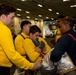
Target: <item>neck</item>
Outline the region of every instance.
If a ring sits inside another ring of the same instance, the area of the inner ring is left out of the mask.
[[[22,31],[22,32],[28,36],[28,34],[24,31]]]

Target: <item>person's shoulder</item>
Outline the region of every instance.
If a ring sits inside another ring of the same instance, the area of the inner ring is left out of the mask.
[[[30,44],[34,42],[29,38],[25,38],[27,39],[24,39],[24,43],[26,44]]]
[[[26,36],[25,41],[29,41],[27,42],[32,41],[28,36],[27,38]]]
[[[43,37],[39,37],[39,41],[41,41],[46,42],[46,41]]]
[[[9,28],[7,26],[3,25],[0,27],[2,30],[2,31],[9,32],[11,32]]]
[[[0,31],[2,35],[5,34],[3,35],[7,35],[11,34],[11,32],[9,28],[6,26],[4,25],[0,27]]]
[[[24,38],[19,34],[18,33],[17,38]]]
[[[64,34],[60,39],[60,40],[65,41],[71,41],[72,39],[72,37],[67,34]]]
[[[44,38],[43,37],[39,37],[39,40],[44,40]]]
[[[16,40],[23,40],[24,38],[19,34],[18,34],[15,39]]]

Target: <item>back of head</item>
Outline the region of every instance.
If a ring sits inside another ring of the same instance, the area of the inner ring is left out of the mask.
[[[20,26],[22,30],[23,28],[24,27],[22,26],[27,25],[32,23],[29,21],[22,21]]]
[[[16,9],[13,7],[9,5],[5,4],[1,4],[0,7],[0,16],[3,14],[7,15],[13,12],[16,12]]]
[[[33,34],[37,32],[41,33],[41,31],[39,27],[35,25],[34,25],[30,27],[30,29],[31,30],[28,32]]]

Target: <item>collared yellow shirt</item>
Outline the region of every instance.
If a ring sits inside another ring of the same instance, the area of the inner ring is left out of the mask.
[[[22,45],[24,45],[24,49],[29,58],[32,62],[36,62],[34,61],[38,62],[43,58],[38,56],[41,56],[39,55],[41,54],[35,51],[36,50],[36,46],[35,45],[32,41],[32,40],[27,38],[24,40],[24,44]],[[43,53],[47,53],[50,49],[51,51],[51,48],[43,38],[39,37],[39,41],[43,41],[45,43],[46,51]]]
[[[13,66],[12,65],[13,62],[15,65],[26,70],[27,69],[32,69],[34,65],[35,64],[31,63],[28,61],[17,52],[14,47],[12,35],[10,29],[0,21],[0,66],[9,67]],[[11,62],[12,62],[12,63],[11,63]]]
[[[61,33],[59,28],[58,28],[55,30],[54,31],[55,36],[56,34],[55,38],[55,42],[57,42],[57,40],[61,37]]]
[[[15,47],[18,52],[23,56],[27,55],[26,54],[26,53],[23,47],[23,41],[26,39],[23,39],[30,36],[28,36],[22,32],[21,34],[17,35],[17,37],[15,39]],[[24,38],[21,36],[22,34],[24,37]]]

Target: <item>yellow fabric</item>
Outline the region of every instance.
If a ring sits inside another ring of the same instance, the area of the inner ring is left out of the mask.
[[[14,47],[12,35],[10,29],[0,21],[0,66],[9,67],[13,66],[12,65],[12,63],[10,62],[12,62],[17,66],[24,69],[32,69],[34,65],[35,64],[31,63],[28,61],[17,52]]]
[[[55,31],[54,29],[54,34],[56,35],[55,40],[56,43],[57,41],[61,36],[61,33],[58,27]]]
[[[23,47],[23,43],[24,39],[21,35],[23,35],[25,38],[28,37],[27,35],[22,32],[20,36],[19,34],[15,39],[15,47],[18,52],[23,56],[27,55],[26,54],[25,51]]]
[[[43,38],[39,37],[39,41],[43,41],[45,44],[46,51],[43,53],[47,53],[50,49],[51,51],[51,48]]]
[[[26,39],[25,38],[24,42],[23,46],[24,44],[24,49],[26,52],[26,53],[31,61],[34,62],[36,61],[37,62],[41,60],[43,58],[38,56],[40,56],[40,53],[39,53],[35,51],[36,47],[32,41],[31,39]],[[39,38],[39,41],[42,41],[40,40],[44,41],[46,49],[45,53],[46,53],[50,50],[52,49],[50,47],[43,38]]]

